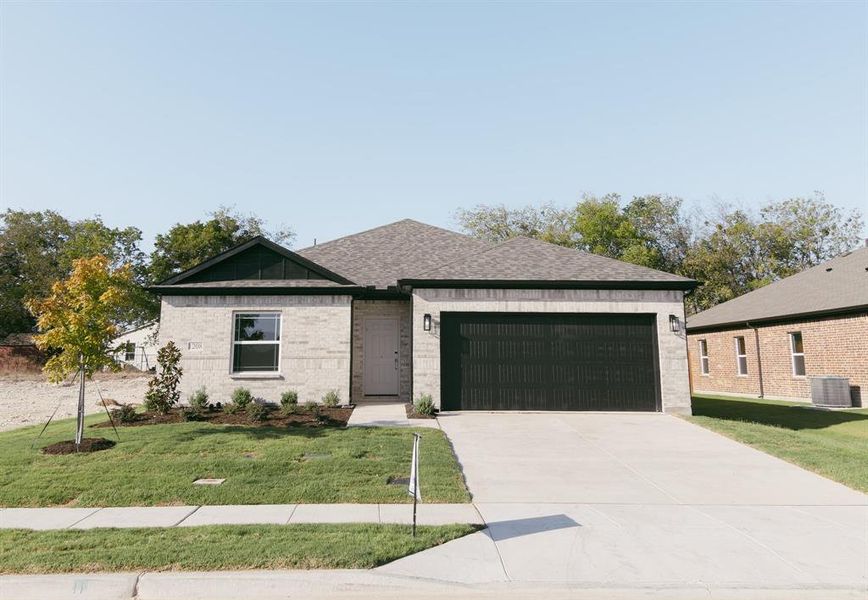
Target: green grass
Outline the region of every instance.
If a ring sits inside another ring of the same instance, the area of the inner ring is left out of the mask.
[[[76,455],[43,455],[38,448],[74,436],[73,420],[52,424],[31,450],[31,445],[40,428],[30,427],[0,433],[0,506],[100,506],[299,503],[394,503],[411,502],[404,486],[386,485],[389,476],[408,477],[413,429],[403,428],[273,428],[220,425],[198,422],[120,428],[120,442],[113,448],[93,453]],[[447,439],[440,430],[424,429],[422,433],[420,476],[426,502],[469,502],[469,498],[459,466]],[[115,438],[111,428],[87,428],[85,437]],[[227,478],[221,486],[193,486],[193,480],[204,477]],[[103,421],[105,416],[88,417],[88,423]]]
[[[162,570],[314,569],[322,568],[371,568],[471,533],[479,528],[469,525],[428,526],[418,527],[416,539],[412,537],[409,526],[352,524],[348,525],[300,525],[210,526],[183,528],[97,529],[80,531],[62,530],[56,531],[0,530],[0,573],[39,573]]]
[[[868,409],[841,411],[813,410],[809,405],[791,402],[706,396],[693,396],[693,416],[688,418],[693,422],[863,492],[868,492]]]

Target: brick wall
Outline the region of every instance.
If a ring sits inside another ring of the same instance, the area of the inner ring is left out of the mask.
[[[378,300],[355,300],[352,305],[353,313],[353,342],[352,395],[353,401],[364,400],[364,347],[365,320],[369,318],[379,318],[390,317],[399,320],[399,398],[406,403],[411,399],[411,303],[407,300],[384,301]]]
[[[211,401],[227,402],[234,387],[248,387],[255,395],[270,401],[278,402],[281,392],[290,389],[298,390],[300,402],[319,401],[328,390],[336,390],[344,403],[350,399],[350,348],[352,300],[350,296],[164,296],[162,300],[159,339],[160,346],[172,339],[182,351],[182,402],[195,390],[202,386],[208,391]],[[233,314],[237,312],[255,312],[264,310],[281,312],[280,367],[279,373],[263,376],[231,374],[231,354]]]
[[[413,291],[413,394],[431,393],[438,407],[440,403],[440,347],[439,324],[441,311],[546,312],[652,313],[656,314],[663,412],[690,413],[690,401],[685,343],[685,333],[671,333],[669,326],[669,314],[676,314],[683,324],[683,296],[681,291],[633,290],[513,290],[491,289],[418,289]],[[423,316],[426,312],[432,315],[432,331],[426,332],[423,328]]]
[[[801,321],[785,324],[757,326],[765,397],[793,398],[810,400],[810,377],[827,375],[849,377],[851,386],[857,386],[854,397],[865,405],[868,397],[868,312],[857,315]],[[695,392],[720,392],[759,396],[759,380],[756,345],[754,330],[747,328],[734,328],[716,332],[692,333],[688,336],[691,383]],[[805,377],[793,376],[789,332],[801,332],[805,357]],[[734,336],[745,336],[748,365],[748,376],[737,376]],[[701,375],[699,359],[699,342],[702,338],[708,343],[709,375]]]

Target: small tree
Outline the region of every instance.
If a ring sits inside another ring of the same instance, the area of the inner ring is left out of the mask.
[[[172,341],[170,341],[159,350],[157,355],[158,369],[156,374],[149,382],[148,390],[145,396],[145,409],[163,414],[168,413],[171,408],[178,403],[180,396],[178,386],[183,371],[180,365],[181,354],[180,350]]]
[[[26,306],[36,317],[40,333],[34,338],[39,349],[59,351],[46,362],[43,370],[52,382],[59,382],[78,370],[80,380],[75,444],[79,447],[83,437],[85,380],[102,367],[117,371],[120,367],[113,358],[112,340],[119,334],[117,325],[127,309],[134,286],[132,270],[128,265],[111,271],[107,257],[100,255],[91,258],[74,260],[70,277],[53,283],[50,295],[43,299],[29,299]]]

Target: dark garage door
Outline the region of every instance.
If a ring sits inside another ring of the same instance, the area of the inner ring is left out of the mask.
[[[659,388],[657,364],[655,319],[653,315],[623,314],[449,313],[441,313],[441,371],[444,410],[602,410],[659,411]]]

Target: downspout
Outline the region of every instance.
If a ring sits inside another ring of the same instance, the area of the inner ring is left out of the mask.
[[[750,322],[745,322],[747,327],[753,330],[755,339],[755,346],[757,354],[757,366],[759,381],[759,398],[764,398],[764,389],[762,365],[760,349],[760,345],[758,333],[758,329],[750,324]]]

